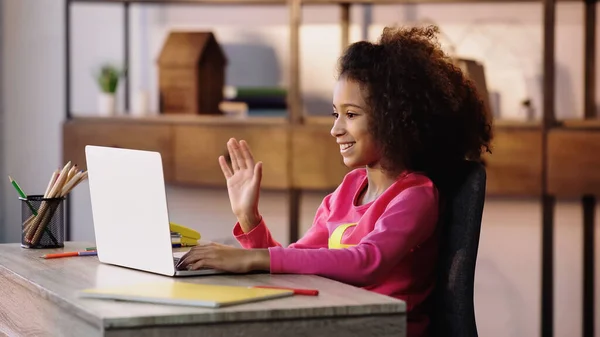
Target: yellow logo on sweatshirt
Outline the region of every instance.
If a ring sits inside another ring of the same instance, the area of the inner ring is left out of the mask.
[[[341,243],[344,232],[350,227],[356,226],[358,224],[354,223],[350,223],[346,224],[343,224],[338,226],[333,232],[330,237],[328,241],[328,248],[331,249],[338,249],[351,247],[356,245],[352,244],[343,244]]]

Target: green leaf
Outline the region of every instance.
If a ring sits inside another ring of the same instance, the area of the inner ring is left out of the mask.
[[[120,77],[125,73],[117,67],[113,65],[109,64],[104,64],[100,69],[96,77],[97,82],[101,91],[105,93],[109,93],[114,94],[117,90]]]

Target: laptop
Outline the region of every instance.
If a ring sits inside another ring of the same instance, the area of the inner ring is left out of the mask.
[[[157,152],[87,145],[85,149],[93,223],[99,262],[169,276],[188,276],[217,274],[225,272],[209,268],[192,271],[175,269],[177,262],[184,253],[174,253],[171,240],[168,209],[161,154]]]

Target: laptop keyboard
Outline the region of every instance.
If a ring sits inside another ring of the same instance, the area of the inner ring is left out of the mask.
[[[174,263],[176,270],[188,270],[185,268],[178,268],[178,266],[177,266],[181,259],[180,257],[173,257]]]
[[[177,267],[177,265],[179,262],[181,258],[177,257],[173,257],[175,266]],[[208,270],[212,269],[207,267],[203,267],[201,268],[200,269],[200,270],[204,270],[204,269]],[[183,269],[176,268],[179,270],[188,270],[184,268],[181,268]]]

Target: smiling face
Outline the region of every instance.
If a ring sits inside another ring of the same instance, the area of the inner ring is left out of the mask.
[[[334,124],[331,130],[331,134],[336,140],[340,147],[340,151],[345,165],[352,169],[360,167],[378,167],[380,159],[380,152],[374,139],[369,131],[369,122],[368,115],[369,111],[359,84],[345,77],[341,77],[335,85],[333,97],[333,115],[335,119]]]

